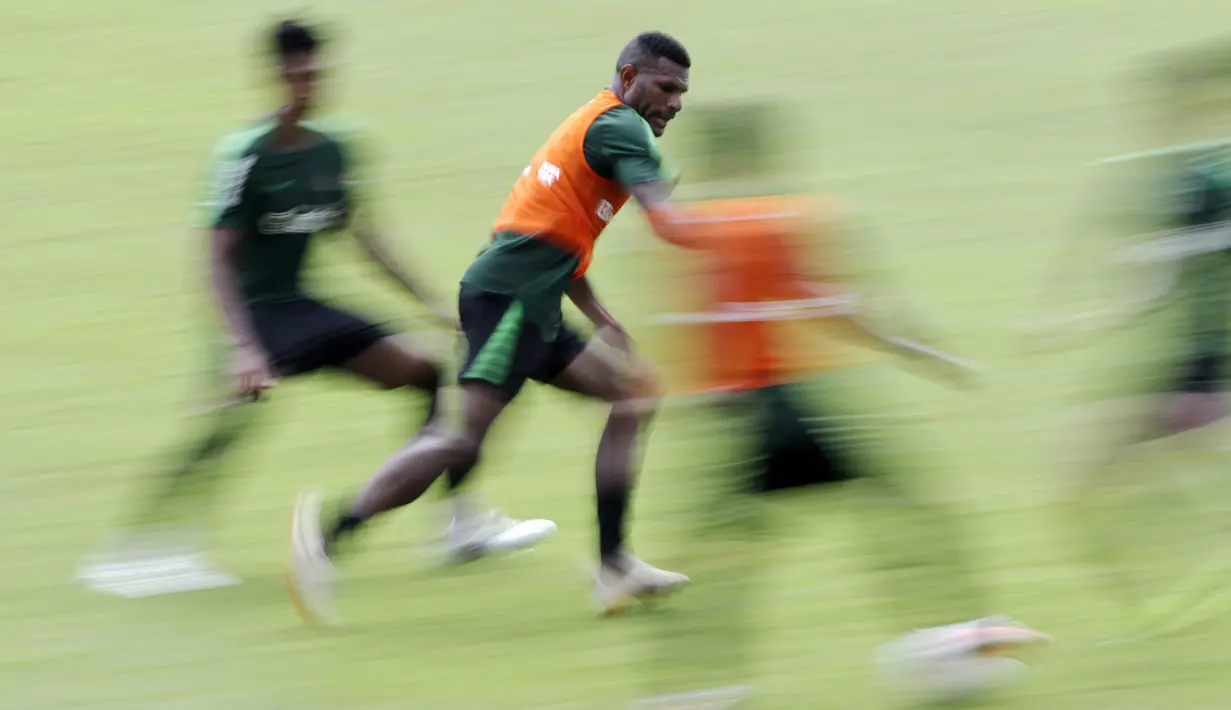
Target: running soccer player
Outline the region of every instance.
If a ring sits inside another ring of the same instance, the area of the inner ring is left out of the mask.
[[[1163,267],[1176,269],[1179,276],[1171,282],[1173,288],[1162,293],[1140,310],[1139,315],[1173,301],[1172,296],[1183,295],[1187,313],[1183,337],[1185,353],[1177,377],[1171,379],[1158,401],[1149,407],[1144,420],[1134,418],[1086,472],[1080,481],[1072,504],[1078,512],[1078,533],[1089,542],[1088,554],[1104,573],[1104,580],[1115,595],[1125,599],[1133,613],[1133,624],[1141,625],[1141,606],[1146,595],[1121,560],[1124,553],[1120,532],[1102,530],[1094,518],[1100,507],[1088,507],[1094,495],[1120,487],[1120,469],[1130,452],[1142,444],[1200,430],[1226,419],[1229,413],[1225,397],[1225,361],[1231,351],[1231,332],[1227,318],[1231,315],[1231,185],[1231,163],[1217,153],[1187,161],[1177,176],[1178,194],[1170,214],[1172,242],[1152,251],[1159,258],[1172,261]],[[1145,626],[1174,623],[1173,619],[1157,618],[1153,613],[1145,615]],[[1176,609],[1164,609],[1163,616],[1178,613]]]
[[[980,374],[976,365],[914,341],[883,333],[859,312],[860,296],[829,275],[806,267],[799,247],[816,229],[818,214],[809,199],[791,195],[769,195],[688,202],[692,220],[676,237],[694,249],[707,266],[701,291],[709,302],[708,309],[672,320],[676,323],[691,322],[702,327],[697,360],[706,377],[704,390],[718,398],[719,410],[738,421],[756,421],[751,430],[764,437],[756,451],[763,460],[773,456],[776,444],[810,436],[837,480],[863,479],[875,484],[885,496],[896,501],[896,512],[917,518],[895,555],[918,549],[926,560],[945,558],[940,566],[946,583],[932,586],[947,589],[945,606],[962,604],[968,612],[981,602],[955,548],[958,538],[939,509],[907,493],[901,472],[881,470],[886,466],[843,437],[802,391],[804,382],[859,362],[861,358],[843,349],[841,341],[880,350],[922,367],[943,382],[964,389],[974,386]],[[820,331],[820,343],[809,337],[803,326]],[[922,594],[911,590],[910,601],[917,602]],[[959,627],[941,626],[946,632]]]
[[[696,493],[716,489],[697,512],[705,521],[694,538],[682,537],[681,556],[707,571],[707,588],[688,616],[654,628],[658,643],[647,677],[662,676],[669,680],[652,691],[676,693],[681,679],[693,683],[686,691],[746,679],[748,656],[756,584],[774,544],[764,538],[764,504],[748,493],[774,488],[776,461],[801,460],[815,469],[811,482],[860,480],[865,503],[856,507],[870,531],[865,536],[880,567],[908,568],[925,575],[920,584],[902,584],[900,577],[887,584],[891,599],[922,628],[890,648],[893,662],[917,662],[928,647],[969,654],[998,643],[1010,648],[1040,644],[1044,637],[1016,624],[986,616],[954,624],[984,613],[982,593],[966,564],[960,538],[944,508],[911,493],[905,470],[884,460],[892,447],[856,438],[836,401],[814,405],[809,386],[839,380],[825,392],[845,389],[841,373],[868,360],[850,345],[868,346],[909,360],[949,384],[964,388],[978,382],[976,366],[924,345],[880,332],[861,311],[859,294],[841,278],[834,257],[838,228],[831,208],[818,200],[769,188],[775,180],[768,172],[776,113],[760,102],[711,106],[693,116],[689,125],[701,128],[708,190],[725,196],[680,203],[691,218],[677,229],[674,241],[690,249],[689,269],[697,271],[685,289],[696,310],[659,316],[692,347],[682,359],[689,367],[681,394],[699,394],[716,433],[699,447],[707,452],[728,450],[688,488]],[[720,527],[711,520],[720,510],[726,513]],[[919,465],[912,462],[909,476],[918,478]]]
[[[1185,362],[1181,377],[1164,408],[1157,434],[1166,435],[1206,427],[1230,415],[1223,393],[1226,382],[1225,362],[1231,351],[1231,288],[1227,288],[1231,273],[1231,143],[1227,136],[1228,74],[1231,46],[1224,37],[1180,53],[1162,72],[1167,103],[1162,108],[1169,137],[1197,138],[1200,142],[1181,150],[1178,170],[1172,170],[1178,188],[1166,216],[1181,248],[1169,250],[1180,268],[1172,271],[1180,276],[1171,282],[1188,300]]]
[[[1192,164],[1181,176],[1180,202],[1176,210],[1177,225],[1199,237],[1202,246],[1183,265],[1181,283],[1189,298],[1188,340],[1190,345],[1184,370],[1164,411],[1158,433],[1164,435],[1205,427],[1226,417],[1228,413],[1222,393],[1224,361],[1231,348],[1231,335],[1228,331],[1228,314],[1231,310],[1231,293],[1226,278],[1231,275],[1231,247],[1226,230],[1231,227],[1231,178],[1224,163],[1216,159]]]
[[[625,541],[625,523],[640,441],[657,405],[655,385],[626,330],[598,300],[586,275],[597,238],[631,196],[642,206],[658,233],[668,239],[679,216],[666,202],[674,183],[665,177],[656,141],[679,111],[689,83],[690,56],[678,41],[660,32],[639,34],[619,54],[614,82],[566,119],[551,135],[519,177],[493,226],[490,244],[462,276],[459,299],[461,323],[469,351],[459,377],[462,392],[460,432],[421,438],[387,462],[338,519],[321,524],[319,494],[307,494],[298,501],[292,533],[290,587],[300,610],[317,620],[333,620],[331,585],[339,543],[377,515],[417,500],[444,470],[477,458],[488,429],[529,379],[606,402],[611,411],[599,445],[595,470],[600,557],[594,585],[599,608],[608,613],[625,607],[630,600],[661,595],[689,582],[687,576],[654,568],[631,555]],[[589,346],[562,320],[562,300],[567,296],[595,326],[597,339],[609,347]]]
[[[224,136],[214,147],[215,171],[209,223],[209,281],[224,324],[230,362],[230,388],[221,387],[202,436],[164,473],[162,489],[137,519],[141,528],[164,520],[177,504],[199,505],[199,498],[184,498],[193,488],[205,485],[211,471],[250,429],[259,408],[252,406],[282,377],[296,377],[328,368],[346,371],[381,388],[426,394],[429,401],[421,435],[437,428],[436,400],[442,377],[439,364],[379,325],[313,298],[301,282],[304,262],[314,239],[349,227],[369,256],[408,292],[422,301],[441,324],[455,329],[455,316],[397,261],[375,228],[371,207],[364,195],[362,149],[354,129],[335,119],[311,117],[321,75],[320,42],[311,27],[289,20],[278,25],[270,38],[280,82],[286,93],[286,105],[256,123]],[[99,589],[128,593],[134,589],[169,591],[168,585],[212,586],[220,577],[209,570],[195,548],[179,549],[189,541],[158,541],[151,549],[128,549],[117,559],[102,560],[82,571],[84,580]],[[464,559],[510,547],[532,544],[555,528],[545,521],[522,523],[476,509],[461,493],[471,466],[459,461],[450,467],[448,482],[457,509],[447,537],[452,551]]]

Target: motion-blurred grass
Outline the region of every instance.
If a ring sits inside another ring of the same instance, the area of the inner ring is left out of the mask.
[[[703,459],[687,419],[668,415],[655,433],[636,510],[637,549],[654,562],[688,564],[698,588],[655,614],[601,623],[590,618],[580,566],[592,550],[590,467],[602,413],[545,391],[526,395],[486,458],[485,492],[515,514],[551,517],[561,524],[560,537],[531,555],[439,573],[416,543],[435,531],[434,510],[422,505],[377,529],[351,571],[345,604],[355,628],[331,635],[302,630],[286,603],[280,580],[287,505],[301,486],[354,487],[395,447],[414,418],[413,403],[324,380],[286,384],[267,407],[266,436],[253,445],[218,516],[217,556],[248,580],[235,590],[131,602],[93,596],[71,585],[72,566],[113,524],[157,453],[179,435],[199,362],[201,243],[189,224],[211,138],[265,108],[254,51],[259,29],[287,6],[263,1],[49,0],[0,8],[4,227],[0,235],[1,396],[0,708],[604,709],[688,683],[716,684],[690,654],[714,644],[748,644],[723,672],[730,683],[758,683],[764,708],[848,708],[884,704],[871,670],[872,647],[911,622],[884,614],[861,527],[839,496],[775,503],[773,556],[715,541],[711,558],[691,534],[702,505],[694,485]],[[1142,146],[1145,117],[1133,79],[1138,62],[1216,31],[1231,18],[1231,7],[1196,0],[804,1],[755,4],[705,0],[607,5],[549,0],[447,3],[329,0],[316,8],[341,31],[338,101],[373,125],[382,141],[383,207],[408,256],[448,290],[477,248],[512,179],[555,122],[606,82],[617,49],[636,31],[658,27],[680,35],[695,56],[692,99],[784,94],[802,106],[811,141],[799,148],[813,188],[839,195],[873,224],[890,280],[942,323],[947,344],[991,368],[987,391],[959,396],[884,368],[863,373],[881,404],[924,412],[919,486],[956,504],[995,606],[1054,634],[1061,642],[1052,661],[998,708],[1221,708],[1231,696],[1222,623],[1175,640],[1107,650],[1088,645],[1119,622],[1118,610],[1093,591],[1050,504],[1067,479],[1050,435],[1094,367],[1132,361],[1132,343],[1031,359],[1014,350],[1009,334],[1069,227],[1089,160]],[[623,246],[654,248],[631,213],[606,234],[595,277],[616,308],[651,342],[644,253]],[[323,289],[412,328],[414,311],[339,244],[321,251]],[[750,554],[742,587],[720,586],[724,555]],[[701,635],[698,644],[663,644],[663,627]]]

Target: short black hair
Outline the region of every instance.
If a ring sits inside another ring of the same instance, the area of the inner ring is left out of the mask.
[[[660,59],[665,58],[686,69],[690,68],[691,60],[687,51],[679,41],[667,34],[656,31],[640,33],[623,48],[617,60],[616,71],[627,65],[632,65],[640,70],[648,67]]]
[[[284,20],[276,25],[272,38],[272,47],[273,55],[278,61],[283,61],[292,56],[312,53],[317,50],[321,42],[314,30],[307,25],[297,20]]]

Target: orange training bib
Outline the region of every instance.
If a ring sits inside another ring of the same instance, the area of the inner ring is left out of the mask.
[[[587,131],[600,115],[623,104],[610,90],[604,90],[565,120],[551,135],[516,182],[493,227],[493,233],[509,231],[536,237],[564,249],[580,258],[577,276],[583,275],[589,266],[597,238],[628,199],[629,194],[618,182],[600,177],[589,165],[584,154],[584,143]]]

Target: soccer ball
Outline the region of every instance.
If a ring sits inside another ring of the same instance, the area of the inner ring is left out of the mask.
[[[1048,642],[1047,637],[1029,629],[1003,620],[981,620],[970,623],[911,632],[881,648],[878,655],[879,671],[884,681],[896,691],[921,704],[941,704],[965,701],[1004,686],[1020,678],[1028,668],[1022,652]]]

